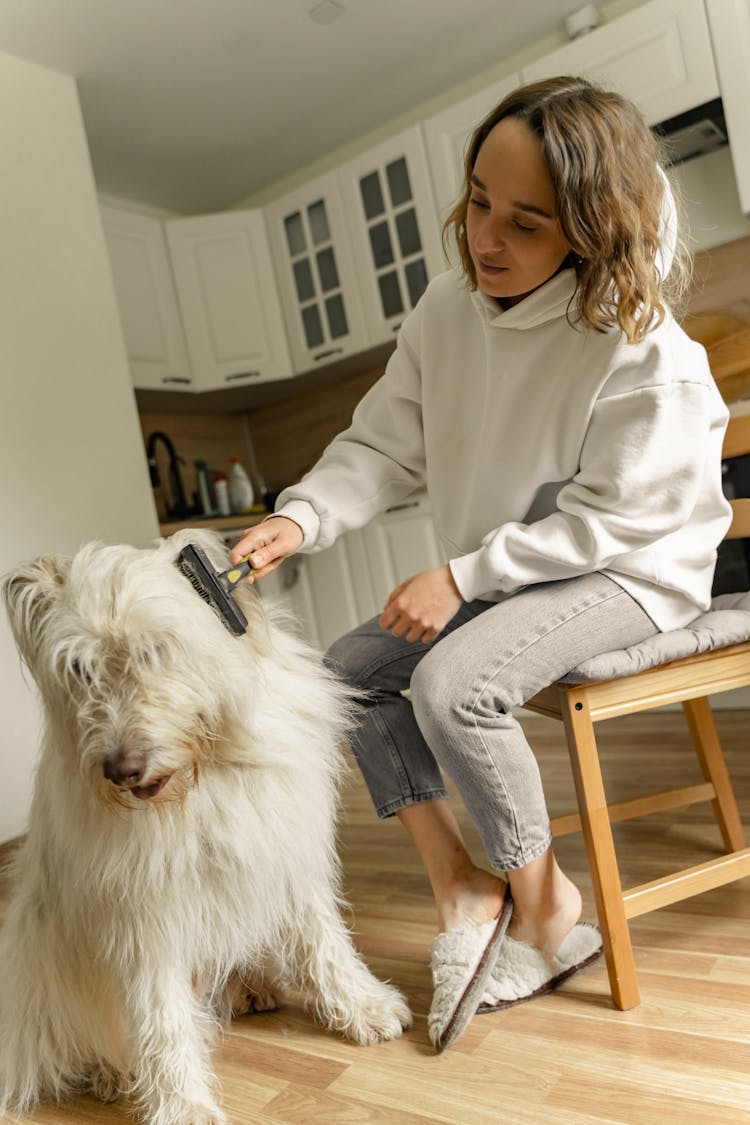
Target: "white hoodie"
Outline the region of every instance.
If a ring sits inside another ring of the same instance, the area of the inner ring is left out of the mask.
[[[641,343],[627,344],[618,329],[601,333],[569,324],[575,311],[575,274],[565,269],[515,306],[502,312],[495,300],[468,288],[457,270],[436,277],[403,325],[384,375],[357,406],[350,428],[334,440],[304,480],[281,493],[276,512],[293,518],[304,530],[303,551],[323,550],[345,531],[359,527],[424,484],[430,497],[436,526],[462,598],[495,601],[527,585],[600,571],[629,591],[662,630],[683,626],[708,607],[717,546],[728,526],[731,510],[721,491],[721,445],[729,414],[711,377],[704,349],[688,338],[670,316]]]

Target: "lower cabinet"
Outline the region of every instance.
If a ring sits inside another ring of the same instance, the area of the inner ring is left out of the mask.
[[[443,564],[447,559],[437,537],[427,499],[421,496],[389,510],[363,529],[345,534],[330,548],[318,554],[293,556],[257,585],[263,596],[282,602],[296,619],[303,635],[319,649],[326,650],[338,637],[380,612],[390,592],[402,581],[420,571]]]

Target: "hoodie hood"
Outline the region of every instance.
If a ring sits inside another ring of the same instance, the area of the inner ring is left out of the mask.
[[[504,310],[499,305],[496,299],[485,294],[479,289],[471,291],[471,297],[475,307],[484,321],[493,327],[522,330],[536,327],[547,322],[565,316],[576,293],[577,281],[574,269],[565,269],[556,274],[516,305]]]

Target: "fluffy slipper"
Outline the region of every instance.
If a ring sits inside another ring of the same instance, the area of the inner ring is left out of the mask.
[[[598,928],[590,923],[578,923],[565,938],[554,957],[550,958],[531,946],[506,937],[483,994],[478,1010],[480,1014],[503,1009],[532,1000],[550,992],[567,979],[599,958],[602,952],[602,940]]]
[[[440,934],[433,942],[431,964],[434,988],[433,998],[428,1018],[428,1029],[431,1041],[439,1052],[444,1050],[459,1038],[475,1013],[492,971],[512,913],[512,901],[508,884],[498,917],[480,925],[466,925]]]

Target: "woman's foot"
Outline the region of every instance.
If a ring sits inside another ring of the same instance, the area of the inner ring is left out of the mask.
[[[579,920],[582,912],[582,902],[579,890],[560,869],[549,852],[526,867],[509,874],[514,904],[514,909],[507,933],[515,940],[532,946],[551,958],[556,954],[566,936],[571,932]],[[530,868],[541,861],[545,861],[547,868],[542,879],[537,878],[540,872],[530,872]]]
[[[441,887],[440,894],[436,899],[438,916],[438,931],[443,933],[471,923],[481,925],[499,916],[506,889],[505,881],[488,871],[470,865],[451,884]]]

